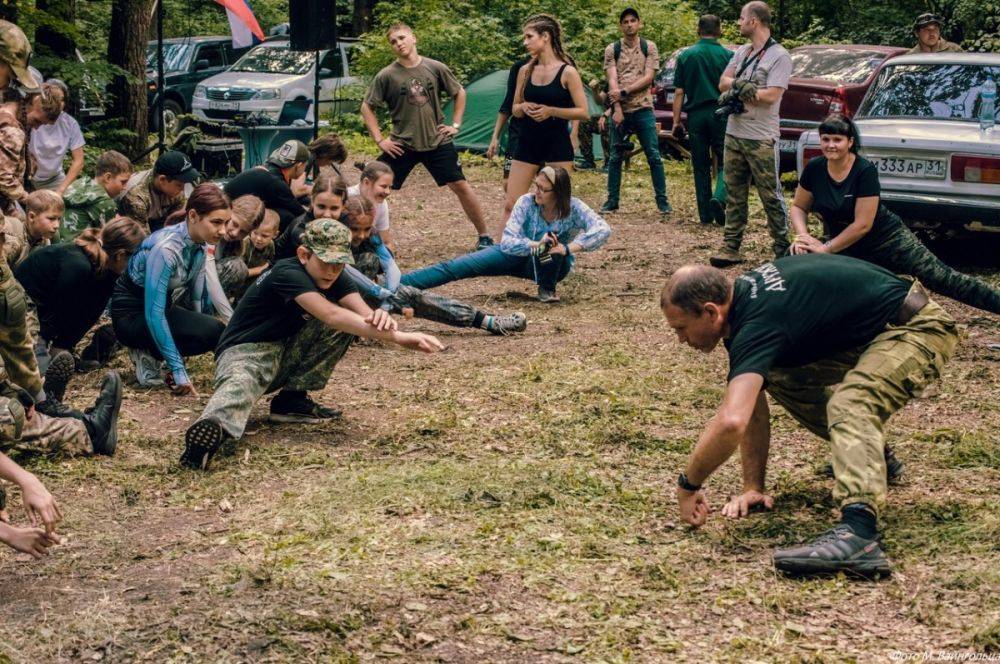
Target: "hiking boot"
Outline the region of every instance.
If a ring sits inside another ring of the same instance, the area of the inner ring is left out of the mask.
[[[550,290],[539,286],[537,299],[543,303],[556,303],[561,300],[554,290]]]
[[[509,314],[492,316],[488,327],[488,331],[495,335],[502,336],[517,332],[523,332],[526,328],[526,317],[524,313],[520,312],[516,312]]]
[[[146,351],[129,347],[128,352],[129,356],[132,361],[135,368],[135,374],[138,384],[143,387],[152,387],[165,385],[161,375],[161,362]]]
[[[710,257],[709,262],[713,267],[722,268],[731,266],[746,262],[745,257],[737,251],[725,249]]]
[[[113,331],[112,325],[108,323],[95,330],[90,342],[81,352],[77,362],[76,372],[85,373],[96,370],[108,363],[115,352],[120,346]]]
[[[577,170],[593,170],[597,168],[596,162],[592,161],[580,161],[575,164],[574,167]]]
[[[810,543],[799,547],[775,550],[773,556],[774,565],[778,570],[795,575],[833,574],[843,572],[868,577],[879,575],[889,575],[892,571],[890,565],[879,545],[878,539],[868,540],[857,536],[848,524],[841,524],[823,533]]]
[[[475,252],[489,247],[494,246],[495,242],[493,240],[489,235],[480,235],[478,238],[477,243],[475,247]]]
[[[46,400],[34,405],[36,411],[50,417],[57,418],[65,418],[84,419],[84,414],[52,396],[48,395]]]
[[[725,207],[723,202],[715,198],[709,198],[709,206],[712,217],[717,225],[724,226],[725,224]]]
[[[185,448],[180,459],[181,465],[195,470],[206,470],[211,460],[223,444],[232,438],[215,418],[199,419],[189,427],[185,434]]]
[[[659,214],[663,217],[669,216],[673,214],[673,210],[672,206],[668,203],[664,203],[663,205],[659,205],[657,206]]]
[[[63,401],[68,383],[75,370],[75,361],[71,353],[65,350],[60,350],[52,357],[44,375],[44,389],[48,398],[58,401]]]
[[[615,212],[619,209],[619,205],[616,203],[612,203],[609,201],[607,201],[601,206],[600,211],[602,213],[608,213]]]
[[[312,400],[307,394],[282,391],[271,400],[270,407],[269,420],[273,422],[286,423],[292,423],[313,422],[332,419],[341,417],[342,411],[326,407]]]
[[[86,411],[82,418],[90,438],[94,454],[98,454],[110,456],[114,454],[117,444],[117,421],[122,400],[122,381],[117,371],[110,371],[105,377],[101,385],[99,394],[94,405]]]

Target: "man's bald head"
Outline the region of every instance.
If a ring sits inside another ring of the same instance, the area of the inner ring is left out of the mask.
[[[755,0],[746,4],[743,8],[747,16],[751,16],[755,18],[766,28],[770,28],[772,21],[772,13],[770,7],[764,2],[759,0]]]
[[[723,271],[713,267],[702,265],[685,265],[675,271],[661,291],[660,306],[665,310],[668,305],[672,305],[694,315],[698,315],[703,311],[705,303],[725,304],[731,299],[732,285]]]

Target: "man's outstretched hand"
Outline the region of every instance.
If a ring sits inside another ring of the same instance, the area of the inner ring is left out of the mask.
[[[733,519],[737,519],[745,517],[753,511],[768,510],[772,510],[774,501],[773,497],[755,490],[749,490],[740,495],[731,497],[730,499],[722,509],[722,514],[727,517]]]
[[[705,523],[711,510],[702,491],[688,491],[680,487],[676,487],[677,495],[681,518],[687,523],[697,528]]]

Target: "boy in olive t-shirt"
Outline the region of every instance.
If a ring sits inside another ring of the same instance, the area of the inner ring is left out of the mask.
[[[493,241],[487,231],[480,203],[465,178],[452,140],[459,132],[466,105],[466,92],[449,68],[443,63],[418,55],[415,34],[409,26],[398,22],[388,29],[387,38],[398,59],[377,73],[362,104],[361,113],[370,134],[382,152],[378,159],[391,167],[394,174],[393,189],[399,189],[415,166],[422,163],[439,187],[448,186],[456,195],[466,215],[477,231],[479,237],[476,250],[492,245]],[[389,137],[384,137],[374,110],[375,106],[388,109],[392,125]],[[441,102],[442,91],[454,99],[453,124],[445,125]]]

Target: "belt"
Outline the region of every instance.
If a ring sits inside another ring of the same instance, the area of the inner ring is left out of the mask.
[[[919,284],[915,284],[913,288],[908,292],[895,316],[889,322],[893,325],[903,325],[910,321],[916,314],[926,306],[929,301],[929,297]]]

